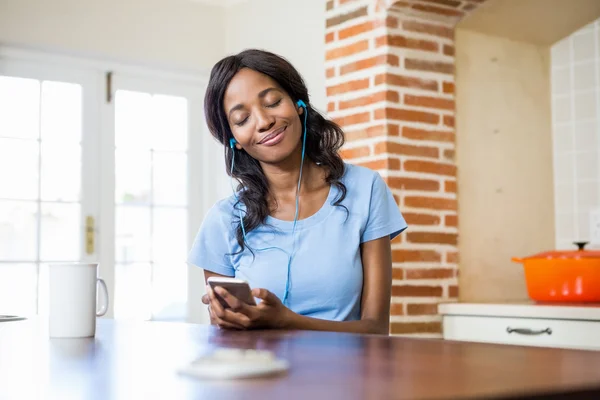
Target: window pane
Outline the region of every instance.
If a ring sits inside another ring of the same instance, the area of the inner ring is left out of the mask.
[[[169,320],[176,319],[180,320],[186,318],[187,286],[187,276],[188,266],[184,263],[167,263],[163,264],[154,264],[153,274],[152,297],[152,311],[154,319]]]
[[[5,201],[0,201],[0,260],[8,260],[33,261],[37,260],[37,203],[31,202]]]
[[[71,83],[44,81],[42,84],[42,93],[41,136],[42,140],[49,140],[57,142],[63,145],[70,143],[79,143],[81,139],[82,123],[82,89],[80,85]]]
[[[125,263],[132,262],[145,262],[150,261],[150,208],[146,207],[134,207],[118,206],[116,209],[116,241],[115,256],[117,261]]]
[[[36,314],[37,308],[37,269],[36,264],[6,264],[0,263],[0,314],[7,315],[32,316]]]
[[[152,138],[152,116],[153,112],[150,94],[145,93],[121,90],[117,90],[115,97],[115,143],[117,148],[144,149],[149,149]]]
[[[16,139],[0,139],[0,198],[19,199],[29,199],[33,200],[38,198],[38,174],[39,152],[39,145],[37,141],[22,140]]]
[[[163,263],[168,263],[173,262],[177,263],[186,261],[187,249],[187,213],[186,209],[177,209],[155,208],[153,212],[152,242],[153,250],[153,261]]]
[[[32,139],[39,138],[39,131],[40,87],[39,81],[31,79],[4,76],[0,76],[0,137],[28,138]]]
[[[167,153],[153,152],[153,203],[160,205],[187,205],[187,155],[184,153]]]
[[[151,316],[151,268],[150,264],[117,264],[115,272],[115,318],[124,319],[138,319],[148,320]]]
[[[62,204],[42,203],[41,208],[41,252],[40,259],[43,261],[78,261],[80,258],[81,228],[80,204]]]
[[[46,143],[42,142],[41,196],[42,200],[51,201],[78,201],[80,198],[81,176],[81,150],[80,145],[76,144]]]
[[[143,152],[127,150],[116,150],[115,157],[115,202],[118,204],[130,204],[134,203],[139,204],[150,204],[151,200],[151,164],[149,151]]]
[[[153,139],[153,148],[157,150],[176,150],[185,151],[187,147],[188,123],[188,103],[185,98],[172,96],[160,95],[155,95],[153,98],[153,108],[152,113],[153,121],[152,125]]]

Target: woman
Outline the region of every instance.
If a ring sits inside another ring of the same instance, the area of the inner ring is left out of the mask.
[[[223,308],[209,287],[202,301],[208,305],[212,323],[230,329],[281,328],[388,334],[391,284],[391,240],[407,227],[390,191],[378,173],[366,168],[344,163],[337,152],[344,142],[342,128],[323,117],[310,105],[307,89],[299,73],[283,58],[265,51],[248,50],[219,61],[212,70],[205,98],[205,112],[209,129],[215,138],[225,146],[227,172],[241,184],[230,198],[219,201],[208,213],[197,235],[189,256],[189,262],[204,269],[206,279],[212,276],[234,276],[248,281],[258,305],[244,304],[221,287],[214,290],[231,308]]]

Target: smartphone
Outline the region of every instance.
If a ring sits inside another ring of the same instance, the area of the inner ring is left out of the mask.
[[[212,288],[213,291],[219,286],[227,290],[231,294],[240,300],[250,305],[257,305],[251,293],[251,289],[248,282],[237,278],[221,277],[209,277],[207,280],[208,285]],[[215,292],[214,293],[216,298],[224,308],[230,308],[227,302],[223,299]]]

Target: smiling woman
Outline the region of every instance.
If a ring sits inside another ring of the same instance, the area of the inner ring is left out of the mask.
[[[207,214],[189,254],[189,262],[204,269],[206,279],[212,276],[241,278],[253,287],[253,295],[260,300],[257,305],[245,304],[220,287],[214,290],[230,307],[223,307],[209,287],[202,301],[209,306],[211,321],[221,327],[234,329],[281,328],[380,333],[388,334],[391,281],[391,241],[407,227],[390,191],[379,174],[366,168],[345,163],[337,153],[344,142],[343,130],[311,107],[306,86],[300,74],[282,57],[266,51],[248,50],[225,58],[213,67],[205,99],[205,111],[209,130],[224,147],[227,172],[240,183],[232,196],[217,203]]]

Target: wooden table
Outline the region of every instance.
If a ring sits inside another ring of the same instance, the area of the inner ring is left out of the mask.
[[[210,326],[160,322],[125,322],[100,319],[96,337],[87,339],[48,339],[46,332],[31,321],[0,323],[0,399],[155,399],[274,399],[281,400],[304,399],[364,399],[559,398],[561,394],[579,395],[583,398],[600,398],[600,352],[535,348],[405,338],[304,331],[265,331],[243,332],[221,331]],[[177,369],[207,351],[216,347],[234,347],[272,350],[290,362],[291,368],[285,375],[241,381],[203,381],[177,374]]]

